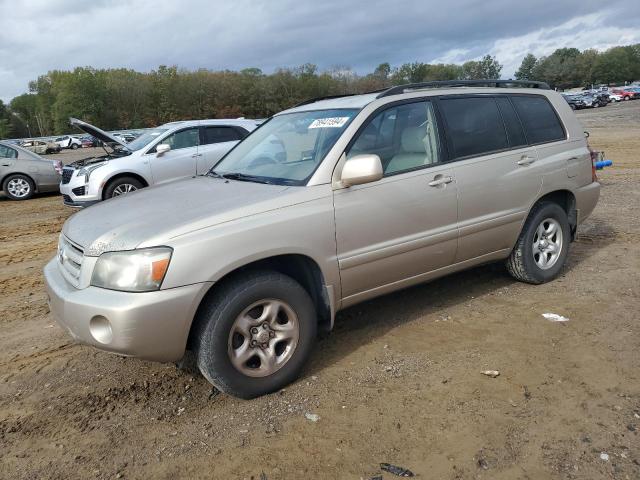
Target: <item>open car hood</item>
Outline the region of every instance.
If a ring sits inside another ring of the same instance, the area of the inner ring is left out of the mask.
[[[79,129],[92,136],[107,144],[112,146],[116,144],[126,148],[126,144],[120,141],[116,138],[108,133],[90,124],[78,119],[71,117],[70,116],[69,121],[70,125],[74,126]]]

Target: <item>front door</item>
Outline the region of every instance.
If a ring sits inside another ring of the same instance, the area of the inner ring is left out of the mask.
[[[168,136],[159,143],[162,144],[167,144],[172,148],[163,154],[157,155],[155,146],[149,153],[151,156],[151,169],[154,181],[157,184],[180,178],[192,176],[196,174],[196,169],[198,154],[199,136],[198,127],[190,127],[176,132]]]
[[[359,154],[377,154],[383,163],[384,177],[379,181],[334,191],[337,251],[341,275],[343,301],[349,303],[419,281],[426,273],[453,264],[457,243],[457,188],[452,167],[442,163],[441,143],[432,103],[427,101],[396,104],[374,115],[345,153],[349,159]]]

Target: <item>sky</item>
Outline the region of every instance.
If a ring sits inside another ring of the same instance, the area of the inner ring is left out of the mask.
[[[160,65],[174,65],[188,69],[206,68],[214,70],[258,67],[268,74],[278,68],[313,63],[322,69],[350,67],[357,73],[370,73],[379,63],[388,62],[393,66],[416,61],[431,63],[461,63],[487,54],[495,55],[503,67],[503,78],[511,78],[526,53],[546,56],[559,47],[594,48],[601,50],[617,45],[640,43],[640,3],[636,0],[619,1],[565,0],[531,0],[524,2],[509,0],[314,0],[84,0],[0,0],[0,99],[6,102],[28,90],[28,82],[50,70],[89,66],[100,68],[123,67],[148,72]]]

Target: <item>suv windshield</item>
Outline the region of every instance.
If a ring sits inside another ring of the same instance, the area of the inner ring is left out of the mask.
[[[131,151],[135,151],[139,150],[143,148],[159,136],[167,131],[168,129],[160,128],[146,131],[140,136],[126,145],[126,148]]]
[[[289,185],[304,185],[359,110],[355,109],[331,109],[285,114],[274,117],[255,131],[228,153],[209,173],[240,180]]]

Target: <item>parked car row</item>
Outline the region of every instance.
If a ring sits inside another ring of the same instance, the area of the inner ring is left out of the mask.
[[[581,93],[574,94],[561,94],[573,110],[588,108],[595,108],[607,106],[610,101],[609,95],[606,93]]]
[[[180,361],[189,351],[202,374],[220,390],[246,399],[277,390],[294,380],[308,361],[318,329],[331,330],[337,311],[366,300],[486,262],[503,261],[515,279],[536,285],[554,279],[562,270],[578,226],[593,212],[599,196],[594,159],[579,122],[566,101],[544,83],[512,81],[456,81],[405,85],[367,94],[311,100],[275,115],[256,129],[256,121],[179,122],[163,125],[126,144],[86,122],[72,119],[73,125],[103,141],[111,153],[66,166],[62,184],[68,204],[87,204],[114,197],[76,213],[64,223],[56,256],[43,270],[51,312],[74,339],[108,352],[166,362]]]

